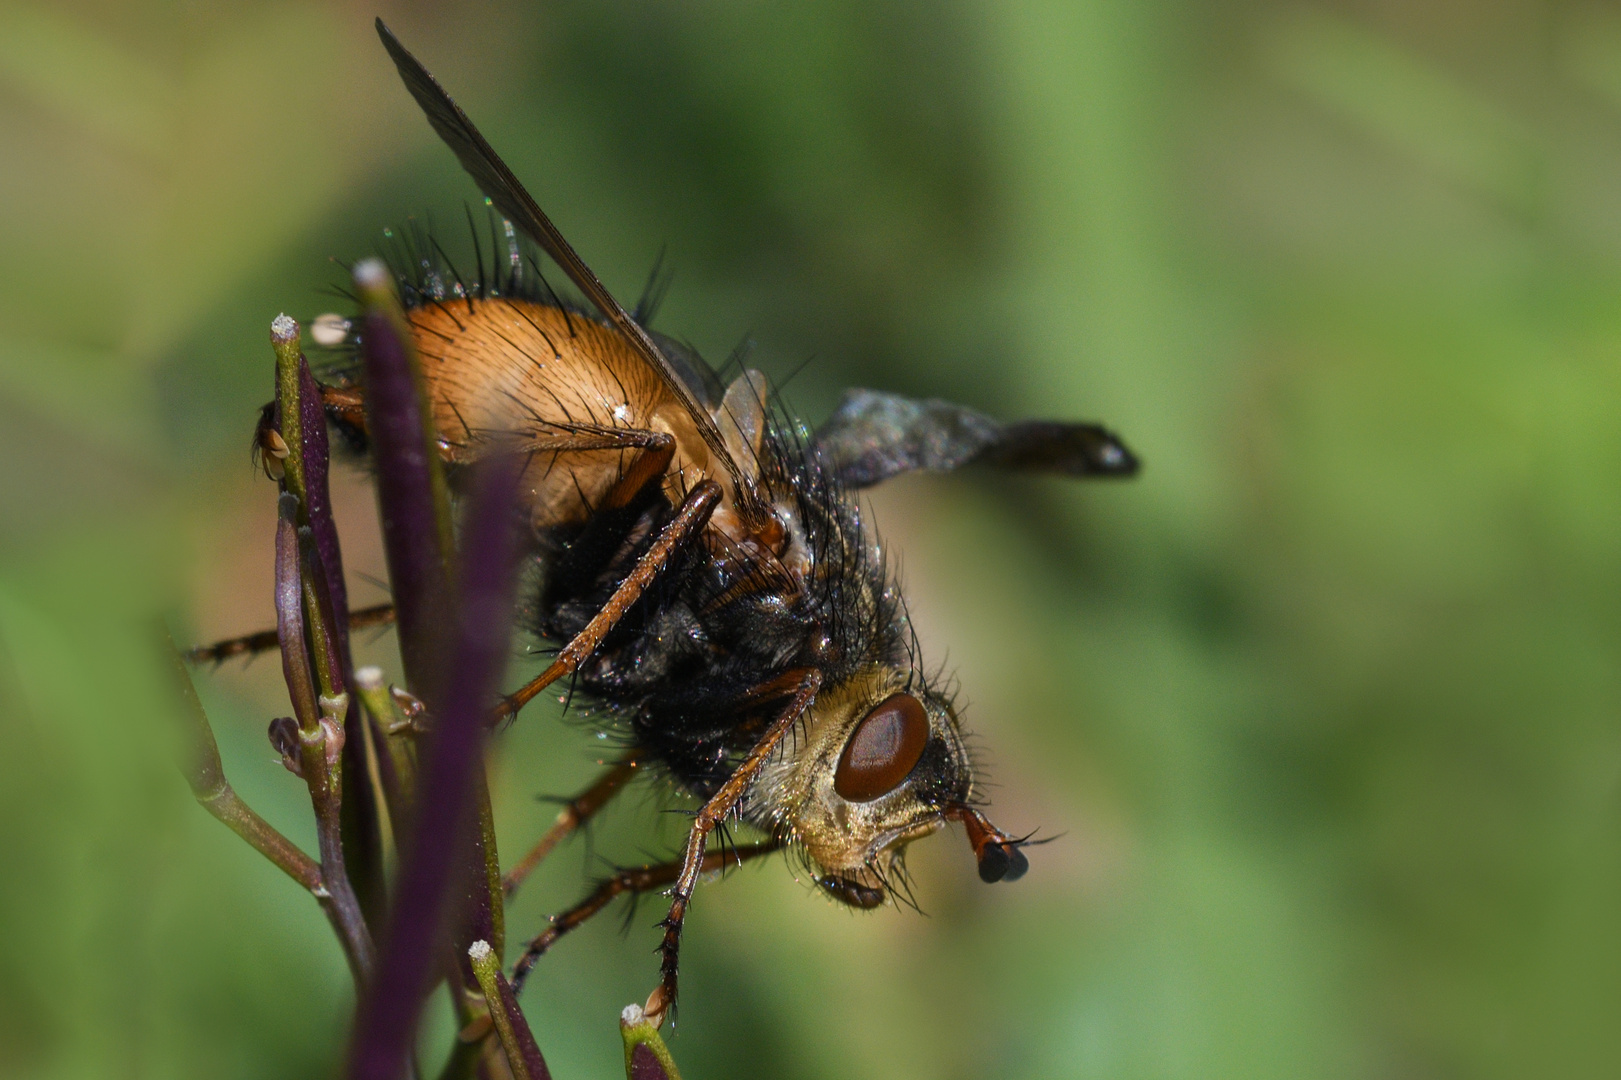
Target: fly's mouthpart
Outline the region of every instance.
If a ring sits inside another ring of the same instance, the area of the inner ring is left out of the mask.
[[[844,875],[830,874],[813,877],[815,884],[835,899],[848,906],[862,910],[870,910],[883,906],[888,894],[883,887],[870,885]]]
[[[953,803],[947,809],[945,815],[948,820],[955,820],[963,823],[969,841],[974,850],[981,880],[987,883],[1002,881],[1012,882],[1022,877],[1029,869],[1028,860],[1020,849],[1029,842],[1029,838],[1014,839],[997,828],[977,809],[964,803]]]

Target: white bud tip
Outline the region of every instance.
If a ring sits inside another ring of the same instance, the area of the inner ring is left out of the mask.
[[[299,326],[296,320],[282,312],[271,322],[271,332],[273,340],[284,342],[296,339],[299,334]]]
[[[481,940],[477,940],[469,947],[468,954],[471,960],[475,962],[480,962],[486,959],[492,954],[493,950],[487,941]]]
[[[380,689],[383,685],[383,672],[380,667],[368,665],[354,670],[354,680],[357,687],[364,690],[373,690]]]
[[[382,288],[388,283],[389,277],[385,264],[378,258],[369,258],[356,263],[353,269],[353,280],[363,288]]]
[[[624,1008],[621,1014],[621,1024],[625,1027],[631,1027],[644,1023],[645,1015],[642,1005],[632,1003]]]
[[[347,338],[351,325],[351,321],[336,313],[325,313],[315,317],[310,326],[310,336],[317,345],[327,348],[333,348],[342,344]]]

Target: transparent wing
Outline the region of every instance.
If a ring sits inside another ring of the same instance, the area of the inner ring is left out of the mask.
[[[872,486],[892,476],[915,470],[952,471],[975,462],[1016,470],[1048,472],[1077,477],[1128,477],[1138,472],[1139,461],[1118,437],[1098,424],[1030,421],[1005,425],[967,407],[933,399],[920,401],[869,390],[851,389],[831,418],[815,432],[813,443],[843,482],[857,488]]]

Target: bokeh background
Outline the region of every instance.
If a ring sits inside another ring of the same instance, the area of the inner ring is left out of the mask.
[[[1621,1052],[1621,9],[1531,0],[921,2],[329,4],[0,1],[0,1077],[280,1077],[330,1074],[351,1006],[342,961],[313,903],[194,805],[171,764],[175,712],[149,643],[155,618],[200,639],[268,626],[273,493],[247,459],[255,408],[270,395],[269,319],[330,310],[343,261],[372,252],[385,226],[432,215],[456,244],[472,189],[398,84],[369,24],[382,13],[460,100],[613,289],[633,299],[661,248],[677,274],[659,325],[720,359],[742,338],[813,424],[849,384],[956,399],[1000,415],[1104,418],[1147,460],[1139,481],[1095,486],[987,475],[904,478],[874,496],[876,519],[900,556],[925,648],[952,665],[994,770],[997,820],[1054,835],[1018,886],[981,886],[960,836],[920,843],[911,862],[924,912],[838,910],[773,862],[702,891],[688,932],[678,1055],[689,1077],[1463,1078],[1616,1076]],[[525,1003],[559,1080],[617,1074],[616,1011],[652,986],[655,911],[642,907],[623,936],[609,915],[544,959]],[[200,677],[233,780],[250,801],[307,844],[307,805],[264,741],[266,719],[286,709],[274,661]],[[601,747],[552,708],[533,707],[496,749],[496,805],[509,860],[555,812],[534,796],[570,791],[592,773]],[[513,934],[534,930],[606,866],[673,847],[669,803],[648,791],[559,855],[513,908]],[[375,603],[383,569],[365,480],[351,475],[337,490],[357,600]],[[364,654],[392,664],[386,635]]]

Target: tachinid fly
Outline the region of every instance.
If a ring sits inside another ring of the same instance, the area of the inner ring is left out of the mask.
[[[831,419],[809,436],[786,415],[758,372],[744,371],[727,385],[688,348],[657,334],[613,299],[449,96],[379,20],[378,30],[410,93],[488,199],[506,230],[491,270],[463,280],[428,241],[393,268],[414,336],[444,460],[453,473],[492,454],[522,453],[521,498],[538,586],[526,603],[536,636],[560,648],[550,668],[497,706],[505,718],[564,676],[628,746],[620,762],[566,807],[552,840],[589,819],[639,769],[658,769],[701,803],[678,861],[618,873],[536,938],[515,967],[519,982],[545,948],[622,893],[667,889],[661,977],[647,1011],[659,1019],[674,1005],[682,924],[699,877],[722,862],[707,846],[716,827],[737,819],[765,834],[762,842],[725,851],[727,860],[785,848],[799,853],[826,894],[856,908],[875,908],[889,900],[904,847],[954,820],[963,824],[984,881],[1015,880],[1028,869],[1022,841],[989,823],[952,697],[926,677],[904,609],[853,492],[904,472],[982,465],[1080,476],[1129,477],[1138,463],[1120,441],[1098,425],[1040,422],[1003,425],[965,407],[852,389]],[[361,450],[366,446],[364,386],[341,378],[321,388],[330,422]],[[591,307],[564,302],[546,283],[532,245],[552,258]]]

